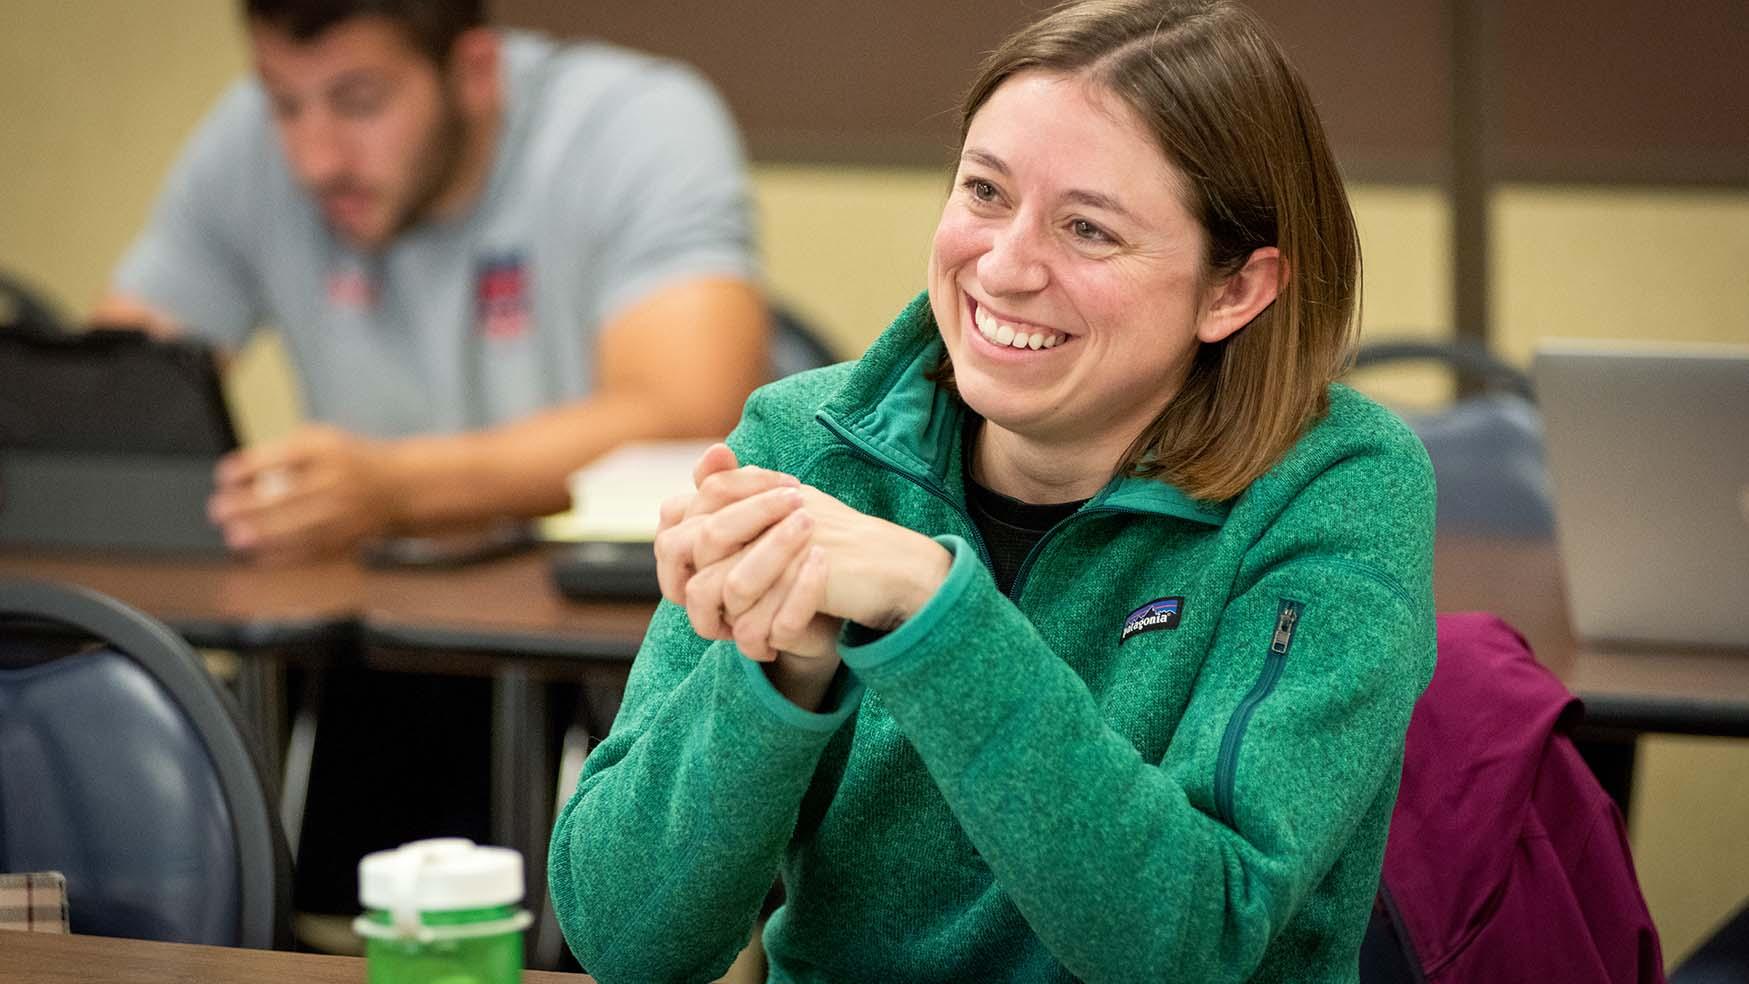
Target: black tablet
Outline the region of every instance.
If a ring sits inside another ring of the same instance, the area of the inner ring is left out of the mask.
[[[225,550],[220,532],[205,519],[217,459],[238,445],[211,350],[195,342],[155,340],[139,332],[109,330],[57,333],[0,331],[0,546],[215,553]]]
[[[200,342],[157,340],[137,331],[97,329],[82,332],[0,331],[0,449],[68,452],[220,456],[238,446],[212,351]]]

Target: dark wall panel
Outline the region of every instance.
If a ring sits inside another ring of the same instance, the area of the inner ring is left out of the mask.
[[[1006,35],[1050,6],[1029,0],[888,0],[854,4],[783,0],[744,3],[620,0],[496,0],[496,16],[502,24],[537,27],[565,36],[594,36],[678,57],[699,67],[718,84],[733,107],[755,155],[761,159],[925,163],[947,162],[957,133],[956,104],[982,56]],[[1353,168],[1426,176],[1440,167],[1445,148],[1446,69],[1440,7],[1436,0],[1352,0],[1339,4],[1267,0],[1253,6],[1278,29],[1313,90],[1340,157]]]
[[[1501,71],[1493,169],[1501,177],[1585,178],[1749,184],[1749,3],[1744,0],[1684,0],[1674,3],[1580,0],[1539,0],[1502,5],[1500,17]]]
[[[1269,22],[1301,72],[1318,105],[1333,146],[1345,169],[1353,176],[1435,180],[1444,175],[1449,148],[1450,67],[1447,16],[1444,3],[1433,0],[1361,0],[1333,3],[1298,0],[1255,0],[1249,5]]]
[[[804,0],[759,0],[749,3],[691,0],[597,0],[585,4],[563,0],[497,0],[499,22],[540,27],[561,35],[598,37],[687,60],[713,79],[732,105],[755,156],[765,159],[930,163],[950,161],[957,128],[954,109],[980,55],[1040,8],[1017,0],[883,0],[871,3],[823,3]]]
[[[1672,5],[1628,0],[1349,0],[1254,0],[1253,6],[1276,27],[1316,96],[1339,158],[1354,177],[1436,181],[1449,175],[1452,87],[1451,31],[1456,9],[1478,12],[1488,29],[1476,63],[1491,114],[1482,127],[1490,177],[1619,181],[1703,180],[1749,185],[1749,4],[1741,0],[1686,0]],[[766,160],[946,163],[956,130],[954,108],[980,57],[1007,33],[1049,6],[1040,0],[882,0],[854,4],[791,0],[725,3],[720,0],[495,0],[498,21],[573,36],[599,37],[689,60],[717,82],[734,108],[756,157]]]

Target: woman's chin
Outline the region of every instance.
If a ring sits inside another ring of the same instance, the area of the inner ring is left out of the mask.
[[[975,386],[970,393],[963,385],[960,390],[961,398],[969,408],[987,421],[1005,430],[1019,434],[1041,431],[1055,415],[1044,401],[1021,397],[1009,392],[979,393]]]

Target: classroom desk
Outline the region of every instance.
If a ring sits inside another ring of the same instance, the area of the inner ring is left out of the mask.
[[[362,984],[367,978],[363,958],[139,941],[89,936],[0,931],[0,984],[261,984]],[[525,970],[522,984],[592,984],[593,979],[585,975]]]
[[[483,673],[510,664],[519,673],[622,680],[653,607],[647,603],[576,603],[559,596],[547,575],[548,553],[539,551],[449,570],[371,570],[341,562],[271,570],[215,560],[156,559],[0,551],[0,575],[28,575],[80,583],[112,595],[167,622],[198,646],[250,650],[338,639],[381,652],[372,658],[386,665]],[[1634,730],[1749,737],[1749,650],[1609,646],[1575,640],[1568,622],[1560,564],[1552,541],[1441,536],[1436,548],[1435,593],[1439,611],[1487,610],[1502,615],[1526,636],[1540,660],[1586,701],[1592,722]]]
[[[1627,733],[1657,732],[1749,738],[1749,649],[1709,649],[1671,645],[1613,645],[1575,639],[1569,622],[1559,557],[1551,541],[1442,537],[1436,545],[1435,598],[1438,611],[1484,610],[1501,615],[1524,635],[1539,659],[1585,702],[1587,727]]]
[[[556,677],[611,686],[622,683],[653,606],[647,603],[574,603],[557,594],[547,574],[549,554],[539,550],[457,569],[373,570],[342,562],[267,570],[219,560],[156,559],[0,552],[0,575],[34,575],[90,585],[162,619],[200,646],[244,649],[336,645],[365,655],[376,666],[492,675],[495,695],[493,770],[495,840],[525,849],[543,844],[551,817],[549,757],[530,731],[545,713],[539,679]],[[1614,647],[1579,642],[1568,624],[1559,558],[1552,540],[1441,537],[1436,547],[1435,594],[1439,611],[1486,610],[1502,615],[1525,635],[1542,661],[1585,701],[1587,756],[1613,794],[1623,800],[1631,781],[1636,737],[1647,732],[1749,737],[1749,651],[1707,651],[1669,647]],[[542,885],[538,851],[530,855],[530,890]],[[269,709],[276,699],[254,702]]]
[[[491,797],[494,841],[523,851],[530,899],[545,896],[545,853],[553,824],[556,769],[546,739],[547,706],[545,680],[558,679],[620,692],[654,609],[654,602],[571,602],[556,592],[549,573],[550,550],[540,550],[453,569],[365,570],[358,642],[374,666],[420,671],[447,671],[489,676],[493,682]],[[544,917],[531,934],[531,948],[543,947],[558,929]]]
[[[1559,556],[1552,541],[1445,537],[1436,543],[1435,598],[1438,611],[1490,610],[1506,619],[1526,637],[1539,661],[1553,671],[1584,702],[1585,714],[1572,736],[1594,774],[1627,818],[1630,811],[1641,734],[1666,733],[1749,738],[1749,650],[1705,649],[1672,645],[1613,645],[1575,639],[1569,621]]]
[[[211,557],[109,555],[93,552],[18,551],[0,549],[0,576],[26,576],[79,584],[107,594],[164,621],[196,647],[243,650],[276,649],[320,643],[348,630],[364,596],[364,572],[354,564],[335,562],[282,569],[264,569]]]
[[[547,575],[549,552],[537,550],[457,568],[376,569],[339,561],[269,569],[215,558],[0,550],[0,576],[29,576],[71,582],[96,589],[161,619],[198,647],[243,650],[295,647],[350,632],[361,642],[405,649],[583,660],[628,660],[640,642],[654,603],[571,603],[558,594]]]

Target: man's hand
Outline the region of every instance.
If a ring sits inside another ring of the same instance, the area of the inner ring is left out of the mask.
[[[394,525],[400,495],[390,445],[364,439],[327,426],[307,426],[281,442],[237,451],[223,458],[216,469],[216,489],[208,504],[208,517],[222,529],[228,547],[268,563],[284,563],[345,554],[365,539],[389,532]]]
[[[124,294],[110,294],[87,316],[87,323],[94,327],[116,330],[138,330],[159,339],[175,339],[183,334],[182,326],[173,318],[160,309],[139,298]]]

